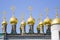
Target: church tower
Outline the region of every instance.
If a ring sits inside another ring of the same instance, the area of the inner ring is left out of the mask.
[[[29,33],[34,33],[34,28],[35,20],[32,16],[32,7],[30,6],[29,8],[30,12],[30,16],[27,21],[27,22],[29,26]]]
[[[11,9],[12,9],[12,17],[10,18],[10,22],[12,26],[11,34],[16,34],[16,25],[18,21],[16,17],[15,18],[14,13],[15,7],[13,5]]]
[[[40,14],[40,18],[38,19],[39,21],[39,23],[37,27],[37,31],[38,33],[42,33],[43,35],[44,31],[44,28],[42,20],[42,14]]]
[[[59,40],[59,36],[60,24],[60,18],[58,18],[58,8],[56,8],[56,18],[54,19],[53,20],[51,24],[51,40]]]
[[[3,16],[2,28],[3,33],[6,34],[7,33],[6,28],[7,30],[7,26],[6,15],[5,16],[6,12],[5,11],[3,12],[4,16],[3,14],[4,18]]]
[[[21,18],[22,18],[20,26],[20,33],[22,34],[26,33],[26,28],[25,30],[26,22],[24,20],[24,13],[21,14],[23,14]]]
[[[46,19],[44,21],[44,25],[46,28],[46,34],[50,35],[51,33],[51,20],[48,16],[48,8],[46,8]]]

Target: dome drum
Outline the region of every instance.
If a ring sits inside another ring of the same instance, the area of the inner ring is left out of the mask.
[[[44,20],[44,24],[47,25],[51,25],[51,19],[47,18]]]

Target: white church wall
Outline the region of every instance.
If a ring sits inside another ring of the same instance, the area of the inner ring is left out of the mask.
[[[8,39],[11,40],[52,40],[50,39]]]
[[[60,25],[52,25],[51,28],[51,40],[59,40],[59,33]]]

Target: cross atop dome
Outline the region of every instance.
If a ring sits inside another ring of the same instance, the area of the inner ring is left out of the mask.
[[[26,13],[22,12],[21,21],[25,20],[24,19],[25,14]]]
[[[17,24],[18,21],[16,17],[14,16],[15,6],[13,6],[11,7],[12,13],[12,17],[10,19],[10,23],[13,24]]]
[[[30,16],[32,16],[32,6],[29,6]]]
[[[6,11],[3,11],[3,20],[6,20]]]
[[[50,9],[46,8],[46,17],[48,17],[48,14],[49,10]]]
[[[29,6],[29,10],[32,11],[32,6]]]
[[[41,17],[37,19],[40,21],[38,22],[42,21],[42,16],[43,16],[41,12],[39,16]]]
[[[12,6],[11,8],[12,12],[12,16],[14,16],[14,12],[16,8],[14,7],[16,6]]]
[[[58,17],[58,7],[56,7],[56,17]]]

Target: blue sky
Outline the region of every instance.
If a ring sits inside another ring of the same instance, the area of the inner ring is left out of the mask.
[[[21,32],[20,31],[19,29],[20,25],[21,18],[20,18],[22,14],[22,12],[25,12],[25,20],[26,22],[29,17],[30,13],[28,9],[29,6],[32,6],[33,7],[32,14],[33,18],[34,17],[36,22],[34,26],[34,32],[37,32],[36,27],[38,23],[37,19],[40,17],[39,14],[42,13],[43,15],[42,19],[44,20],[46,18],[46,14],[45,10],[48,6],[49,10],[49,16],[51,19],[55,17],[56,10],[55,9],[57,5],[59,9],[58,13],[59,13],[60,16],[60,0],[0,0],[0,34],[2,31],[2,25],[1,24],[3,15],[3,11],[6,11],[7,12],[6,17],[7,23],[8,21],[7,32],[10,33],[11,31],[11,27],[12,29],[10,22],[9,21],[12,15],[12,12],[10,8],[12,7],[10,6],[15,6],[16,7],[15,12],[15,16],[18,20],[17,26],[16,30],[17,28],[17,33]],[[26,31],[27,33],[28,31],[29,26],[27,24],[26,27],[27,28]]]

